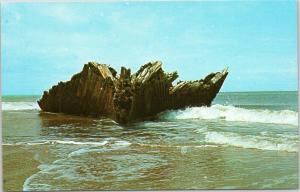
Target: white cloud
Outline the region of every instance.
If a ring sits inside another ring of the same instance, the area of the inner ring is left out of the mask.
[[[59,21],[67,23],[82,22],[88,21],[87,20],[87,19],[82,13],[78,12],[70,7],[62,6],[64,5],[59,5],[55,4],[55,6],[48,6],[47,9],[43,10],[42,13],[43,14],[47,16],[51,17]]]

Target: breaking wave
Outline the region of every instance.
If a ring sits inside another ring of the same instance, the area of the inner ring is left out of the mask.
[[[10,111],[28,110],[38,110],[40,109],[37,103],[38,102],[2,102],[2,110],[7,111],[9,110]]]
[[[209,143],[211,143],[223,145],[228,145],[237,147],[257,149],[264,150],[287,151],[288,152],[297,152],[298,150],[298,138],[297,134],[293,139],[289,139],[284,137],[278,138],[273,138],[260,136],[248,135],[243,136],[235,133],[225,132],[208,132],[205,136],[205,141]]]
[[[76,145],[85,146],[83,145],[92,146],[102,146],[106,145],[117,146],[127,146],[132,144],[126,141],[116,141],[112,138],[109,138],[109,139],[102,141],[97,142],[95,141],[87,141],[81,142],[81,141],[63,140],[45,140],[26,142],[7,143],[3,143],[2,145],[53,145],[57,144],[72,145]]]
[[[298,126],[298,112],[293,111],[289,110],[279,110],[279,111],[255,109],[249,109],[241,108],[233,106],[228,106],[216,104],[209,107],[190,107],[182,110],[178,110],[170,111],[163,113],[161,117],[163,119],[222,119],[226,121],[233,121],[254,122],[263,123],[284,124],[288,124]]]

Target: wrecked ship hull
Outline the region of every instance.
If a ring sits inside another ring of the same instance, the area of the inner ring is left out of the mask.
[[[60,82],[48,91],[45,91],[42,97],[38,102],[39,106],[43,111],[68,114],[90,116],[105,116],[113,119],[119,123],[126,123],[138,121],[153,117],[157,114],[163,111],[182,108],[190,106],[210,106],[212,101],[220,90],[228,73],[226,69],[221,72],[211,73],[203,79],[195,81],[183,81],[174,86],[171,83],[178,77],[177,72],[169,73],[165,73],[162,68],[162,63],[158,61],[154,62],[150,62],[142,66],[136,73],[132,74],[130,70],[122,67],[120,75],[112,68],[107,65],[90,62],[84,65],[83,70],[79,73],[74,75],[69,82]]]

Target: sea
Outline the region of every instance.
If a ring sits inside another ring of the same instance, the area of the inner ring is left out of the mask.
[[[33,159],[38,162],[33,172],[25,178],[20,180],[23,191],[42,190],[128,190],[191,189],[294,189],[298,188],[298,154],[299,150],[298,119],[298,92],[237,92],[219,93],[210,107],[188,107],[183,109],[166,111],[158,114],[156,120],[140,122],[126,125],[121,125],[108,118],[95,118],[42,112],[36,102],[41,96],[2,96],[2,147],[10,146],[10,150],[21,148],[31,154]],[[4,163],[9,164],[10,159],[4,159]],[[7,172],[3,174],[17,174]],[[23,159],[20,155],[19,162]]]

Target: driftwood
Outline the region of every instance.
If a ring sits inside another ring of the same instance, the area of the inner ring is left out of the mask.
[[[228,73],[226,69],[221,72],[211,73],[202,80],[192,81],[182,81],[173,86],[172,83],[178,76],[177,72],[169,73],[165,73],[162,69],[162,63],[158,61],[154,62],[150,62],[144,65],[135,73],[131,75],[131,70],[122,66],[120,75],[112,68],[108,65],[91,62],[85,64],[82,71],[72,77],[70,81],[64,82],[60,82],[48,91],[45,91],[42,97],[38,102],[39,106],[43,111],[69,114],[82,115],[105,116],[111,118],[120,123],[127,123],[142,120],[153,117],[164,110],[177,109],[189,106],[210,106],[212,101],[220,89]]]

